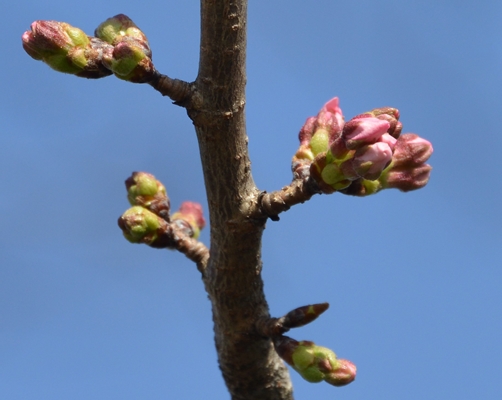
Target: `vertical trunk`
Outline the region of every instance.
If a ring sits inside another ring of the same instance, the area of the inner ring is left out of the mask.
[[[261,274],[261,237],[266,223],[248,218],[250,205],[256,201],[258,191],[252,178],[248,153],[244,111],[246,75],[245,65],[246,49],[247,0],[201,0],[201,47],[199,72],[195,85],[195,95],[188,113],[194,123],[198,138],[208,200],[211,230],[211,247],[210,260],[204,275],[204,283],[212,304],[216,346],[220,365],[225,381],[233,399],[292,399],[292,388],[287,369],[276,354],[269,339],[260,337],[254,331],[254,323],[259,317],[268,316],[268,306],[264,295]]]

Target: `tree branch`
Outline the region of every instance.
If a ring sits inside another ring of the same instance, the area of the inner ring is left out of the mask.
[[[287,369],[274,350],[271,340],[257,334],[254,327],[259,318],[270,316],[263,289],[261,273],[261,241],[265,220],[254,220],[247,218],[251,210],[255,208],[259,193],[252,178],[248,153],[244,111],[246,75],[245,65],[246,45],[247,0],[201,0],[201,44],[199,73],[194,85],[194,99],[187,109],[197,132],[208,200],[211,232],[210,258],[203,278],[212,306],[216,346],[219,363],[224,379],[233,399],[250,399],[277,400],[292,399],[292,387]]]
[[[192,92],[192,84],[178,79],[173,79],[166,75],[162,74],[155,70],[153,77],[148,83],[156,90],[160,92],[163,96],[167,96],[174,100],[175,104],[183,106],[187,106],[191,100]]]
[[[259,197],[256,208],[251,211],[250,218],[264,218],[268,217],[274,221],[278,221],[279,219],[278,214],[288,210],[291,206],[302,203],[308,200],[315,194],[320,194],[321,191],[315,180],[307,176],[306,178],[293,180],[290,185],[283,187],[281,190],[270,193],[262,192]]]

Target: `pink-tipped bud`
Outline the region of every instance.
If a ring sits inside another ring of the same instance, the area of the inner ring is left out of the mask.
[[[342,111],[339,105],[339,100],[337,96],[327,102],[321,109],[316,118],[316,127],[315,131],[321,129],[327,132],[328,136],[332,140],[340,135],[344,125],[344,119]]]
[[[310,341],[297,341],[286,336],[277,336],[273,338],[275,350],[280,357],[290,365],[306,380],[313,383],[324,381],[335,386],[343,386],[353,381],[356,375],[356,366],[350,361],[336,358],[336,354],[331,350],[325,347],[319,346]]]
[[[416,167],[406,168],[396,168],[392,167],[382,175],[380,179],[382,188],[395,188],[405,192],[419,189],[425,186],[429,180],[432,168],[429,164],[424,164]]]
[[[87,78],[101,78],[112,74],[102,63],[103,53],[111,51],[112,46],[96,38],[88,37],[83,31],[64,22],[50,21],[34,21],[31,26],[31,31],[27,31],[22,35],[23,47],[28,54],[34,59],[42,61],[57,71]]]
[[[311,139],[315,129],[316,119],[315,117],[309,117],[304,124],[301,129],[299,133],[300,146],[301,145],[308,145]]]
[[[418,166],[425,163],[433,153],[433,148],[431,143],[415,134],[403,134],[397,141],[393,159],[393,167],[411,167]]]
[[[368,144],[372,144],[378,141],[382,135],[386,133],[390,126],[389,122],[373,117],[360,116],[352,119],[345,124],[342,136],[345,142],[347,148],[353,150],[364,146]]]
[[[371,180],[375,180],[379,178],[383,170],[388,166],[392,159],[392,151],[388,144],[381,142],[380,142],[365,146],[357,150],[352,161],[353,168],[359,177]]]
[[[343,359],[338,359],[338,366],[334,370],[330,372],[325,376],[324,380],[328,383],[335,386],[344,386],[354,381],[356,376],[357,370],[356,366],[351,361]]]
[[[202,206],[199,203],[186,201],[187,202],[183,202],[179,210],[171,216],[171,220],[181,228],[185,229],[187,235],[196,239],[200,236],[200,232],[205,226],[205,220],[203,216]]]

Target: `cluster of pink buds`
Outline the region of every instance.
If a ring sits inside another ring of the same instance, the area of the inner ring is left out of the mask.
[[[121,79],[136,83],[149,82],[156,72],[151,59],[152,53],[145,34],[126,15],[120,14],[107,20],[98,26],[95,32],[96,37],[88,36],[80,29],[63,22],[53,21],[36,21],[31,24],[31,30],[25,32],[22,36],[23,46],[26,52],[33,58],[44,62],[57,71],[67,73],[86,78],[101,78],[113,74]]]
[[[315,180],[322,192],[331,193],[338,191],[347,194],[365,196],[386,188],[396,188],[405,191],[421,188],[428,182],[431,167],[425,163],[432,153],[432,144],[414,134],[401,134],[402,126],[398,109],[387,107],[380,108],[358,115],[345,123],[338,99],[335,97],[324,105],[317,116],[308,118],[299,134],[300,146],[293,159],[292,167],[295,178],[301,179],[310,176]]]

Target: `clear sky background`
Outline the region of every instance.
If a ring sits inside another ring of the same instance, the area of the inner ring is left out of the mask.
[[[327,100],[338,95],[346,118],[379,106],[399,107],[405,132],[414,132],[434,143],[432,178],[425,189],[405,194],[392,189],[363,199],[338,194],[317,196],[281,215],[281,222],[268,222],[263,244],[265,292],[275,317],[304,304],[328,301],[332,307],[314,324],[289,332],[297,340],[312,340],[357,363],[357,381],[343,388],[308,383],[292,371],[296,398],[416,400],[429,399],[499,399],[502,392],[502,248],[501,183],[502,1],[332,1],[249,1],[247,116],[253,174],[259,189],[274,191],[291,181],[290,160],[298,145],[297,134],[306,117],[314,115]],[[112,77],[94,81],[61,74],[30,58],[21,47],[21,34],[37,19],[65,20],[91,34],[100,22],[120,12],[129,15],[149,38],[156,67],[171,77],[194,81],[198,70],[199,5],[197,0],[120,2],[91,0],[84,2],[18,0],[0,5],[2,55],[0,105],[0,398],[5,400],[214,399],[229,398],[218,368],[214,346],[210,305],[195,265],[178,253],[127,243],[115,221],[128,208],[123,181],[136,169],[151,172],[166,185],[174,210],[186,199],[207,205],[194,130],[183,109],[175,106],[148,86],[127,83]],[[207,229],[200,239],[209,244]]]

